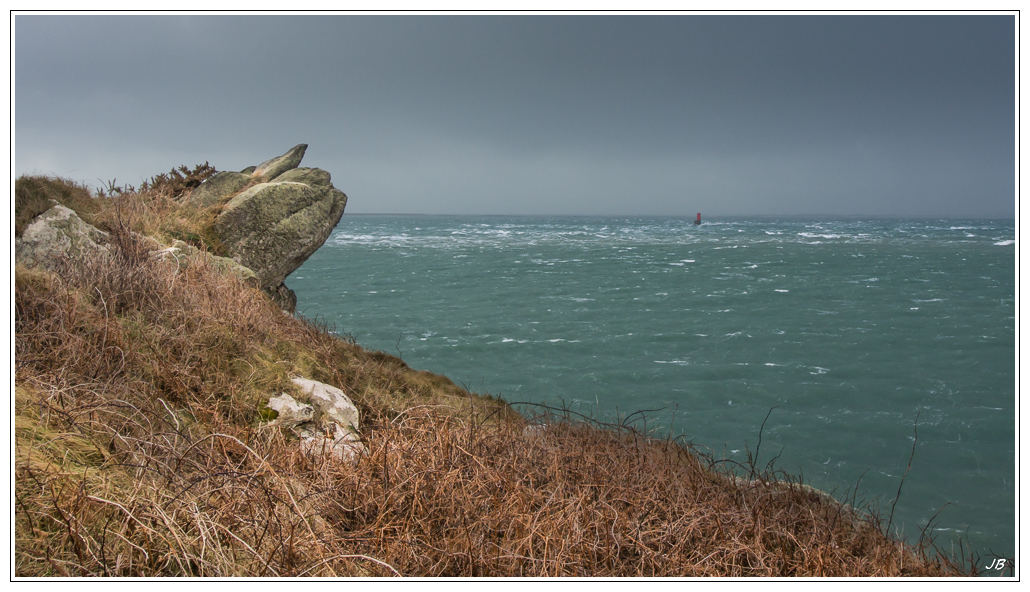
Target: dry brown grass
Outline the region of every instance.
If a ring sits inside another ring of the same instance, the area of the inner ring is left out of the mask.
[[[15,293],[15,576],[929,576],[970,574],[952,560],[893,540],[877,520],[798,486],[760,474],[748,485],[688,446],[649,437],[625,426],[604,426],[564,414],[535,417],[533,425],[499,401],[470,394],[443,377],[411,370],[399,359],[332,336],[325,327],[285,315],[257,290],[197,258],[187,263],[151,258],[145,243],[127,229],[145,226],[138,218],[155,214],[138,195],[119,205],[112,255],[67,265],[53,273],[17,267]],[[354,465],[303,456],[291,434],[261,422],[268,397],[291,389],[294,374],[342,387],[361,409],[366,454]]]
[[[99,202],[93,199],[87,187],[66,179],[22,176],[15,181],[14,204],[15,217],[14,222],[15,237],[19,237],[34,217],[50,209],[52,200],[78,212],[81,217],[88,222],[94,221],[92,214],[99,209]]]

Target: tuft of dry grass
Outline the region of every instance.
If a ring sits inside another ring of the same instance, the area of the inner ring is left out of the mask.
[[[130,192],[107,199],[97,216],[110,221],[112,253],[84,261],[57,263],[55,273],[17,267],[15,284],[15,574],[19,576],[487,576],[970,576],[975,570],[926,546],[912,548],[891,537],[875,515],[860,513],[785,478],[751,471],[747,481],[687,445],[652,437],[624,425],[604,425],[560,412],[527,419],[502,402],[472,394],[440,376],[412,370],[400,358],[363,349],[320,324],[282,314],[259,290],[197,258],[186,263],[150,257],[148,242],[133,232],[162,226],[161,217],[176,213],[174,199]],[[270,396],[294,390],[290,378],[298,374],[342,388],[361,409],[366,454],[353,464],[302,455],[293,433],[262,423],[262,409]]]
[[[33,218],[52,207],[51,199],[77,212],[79,216],[88,222],[93,222],[93,215],[99,210],[100,204],[93,199],[87,187],[67,179],[32,176],[21,176],[15,181],[14,200],[14,228],[16,237],[20,237]]]

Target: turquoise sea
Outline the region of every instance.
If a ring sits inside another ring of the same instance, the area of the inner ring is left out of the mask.
[[[874,506],[887,519],[904,476],[892,522],[913,541],[927,524],[943,550],[961,543],[985,558],[1015,555],[1017,411],[1015,305],[1015,226],[1012,220],[711,219],[697,227],[687,218],[411,216],[345,215],[325,245],[286,281],[298,296],[298,313],[327,322],[365,347],[400,355],[410,366],[443,374],[476,392],[498,395],[511,402],[544,402],[612,421],[646,409],[647,429],[685,438],[719,458],[743,461],[756,450],[763,421],[759,461],[802,477],[812,486]]]

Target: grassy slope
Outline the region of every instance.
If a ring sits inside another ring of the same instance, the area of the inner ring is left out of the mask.
[[[44,177],[18,180],[16,210],[39,209],[40,195],[63,194],[63,201],[112,234],[112,256],[103,260],[60,264],[51,272],[17,267],[15,287],[15,575],[388,576],[761,576],[962,575],[948,559],[932,559],[885,536],[880,521],[788,483],[769,484],[765,474],[748,487],[705,457],[675,443],[648,438],[628,428],[549,416],[546,429],[526,429],[527,421],[498,400],[471,394],[441,376],[412,370],[396,357],[366,350],[312,322],[285,315],[255,289],[198,258],[188,261],[153,259],[133,230],[168,241],[185,236],[210,249],[203,239],[216,209],[198,214],[180,206],[167,182],[96,199],[76,184]],[[266,424],[268,397],[295,390],[289,377],[301,375],[342,388],[359,406],[368,453],[353,465],[302,456],[291,433]]]

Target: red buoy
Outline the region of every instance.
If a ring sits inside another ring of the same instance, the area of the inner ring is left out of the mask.
[[[695,225],[700,225],[701,223],[701,214],[699,213],[697,213],[697,219],[696,217]]]

